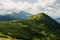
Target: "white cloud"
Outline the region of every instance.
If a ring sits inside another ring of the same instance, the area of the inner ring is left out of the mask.
[[[37,1],[36,5],[39,4],[39,6],[44,7],[51,5],[53,5],[56,0],[38,0],[38,3]]]
[[[48,7],[54,5],[54,3],[58,0],[38,0],[37,2],[33,3],[31,3],[27,2],[27,0],[23,2],[20,1],[16,2],[13,0],[0,0],[0,14],[4,14],[9,13],[9,14],[15,12],[19,12],[23,10],[31,13],[34,14],[41,12],[42,12],[42,11],[47,13],[52,16],[51,13],[53,13],[53,12],[57,10],[55,9],[56,8],[50,7]],[[57,12],[59,11],[60,11],[60,10],[57,9],[58,11],[56,12],[56,16],[57,14],[58,16]],[[32,1],[33,1],[34,0],[32,0]]]

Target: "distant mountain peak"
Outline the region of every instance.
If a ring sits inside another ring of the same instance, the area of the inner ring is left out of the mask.
[[[25,11],[21,11],[18,13],[28,13]]]
[[[28,18],[30,16],[32,16],[32,14],[24,11],[22,11],[18,13],[13,14],[18,18],[19,18],[19,17],[23,19]]]

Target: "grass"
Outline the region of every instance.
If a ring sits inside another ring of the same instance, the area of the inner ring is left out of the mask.
[[[0,40],[16,40],[18,39],[10,38],[0,38]]]

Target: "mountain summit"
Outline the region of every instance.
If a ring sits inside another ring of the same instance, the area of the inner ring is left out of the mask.
[[[28,20],[38,25],[42,23],[43,24],[45,24],[48,28],[48,26],[52,27],[56,27],[60,29],[60,26],[59,28],[60,24],[52,18],[47,15],[43,13],[41,13],[36,15],[35,15],[27,19]],[[59,24],[59,25],[55,25],[58,24]]]

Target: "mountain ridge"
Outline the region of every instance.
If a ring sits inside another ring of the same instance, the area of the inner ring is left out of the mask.
[[[22,12],[16,13],[5,15],[0,15],[0,21],[5,21],[16,20],[21,20],[29,17],[33,15],[24,11],[20,11]]]

